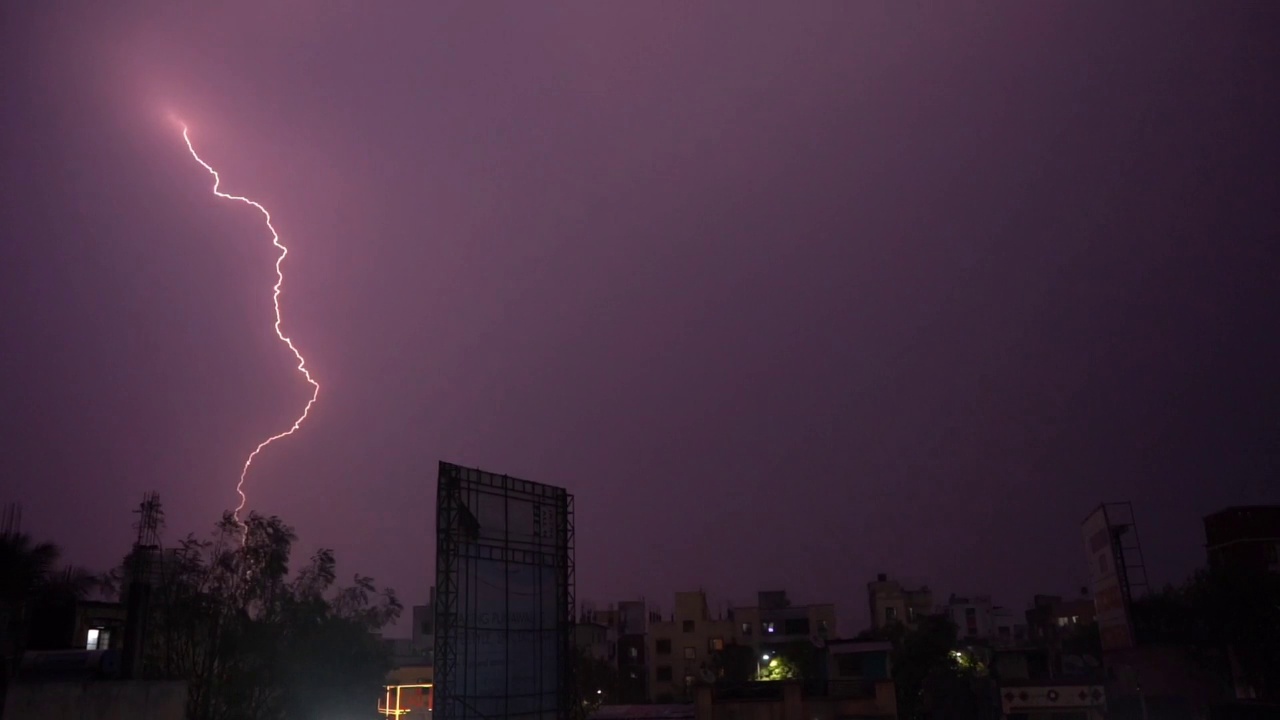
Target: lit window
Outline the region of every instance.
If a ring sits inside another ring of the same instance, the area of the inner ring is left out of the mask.
[[[1077,616],[1072,616],[1071,619],[1071,623],[1076,625],[1079,621],[1079,617]]]
[[[1057,625],[1064,627],[1069,623],[1069,618],[1064,616],[1057,618]]]
[[[763,624],[764,632],[769,633],[774,633],[776,629],[774,622],[764,622]]]
[[[744,622],[742,625],[742,634],[748,636],[752,635],[752,627],[751,623]]]
[[[97,650],[100,640],[100,630],[96,628],[88,630],[86,649],[89,650]]]
[[[712,638],[709,642],[709,651],[714,652],[722,651],[724,647],[724,643],[723,638],[718,637]]]
[[[638,657],[638,649],[634,646],[628,648],[628,653],[630,658],[634,659]]]

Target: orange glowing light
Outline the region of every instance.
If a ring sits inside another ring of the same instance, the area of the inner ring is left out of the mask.
[[[284,278],[281,266],[289,250],[281,241],[278,233],[272,224],[270,213],[260,204],[246,197],[227,194],[219,191],[220,181],[219,173],[198,155],[190,139],[187,126],[182,125],[183,138],[192,157],[214,177],[213,194],[220,198],[242,202],[256,208],[264,216],[266,225],[272,236],[272,242],[280,251],[275,263],[277,279],[273,289],[273,301],[275,318],[274,329],[277,336],[290,350],[298,361],[297,369],[312,387],[311,396],[300,414],[289,429],[269,437],[258,444],[245,460],[235,491],[240,495],[240,502],[233,512],[233,517],[242,530],[242,543],[248,527],[239,519],[239,512],[246,506],[247,498],[244,489],[247,475],[255,457],[272,442],[293,434],[307,418],[318,397],[320,387],[306,367],[305,359],[292,342],[281,330],[282,323],[279,299]]]
[[[412,688],[421,689],[428,689],[433,687],[433,683],[421,683],[417,684],[393,685],[384,686],[386,694],[384,701],[380,701],[378,705],[378,712],[388,718],[399,717],[410,713],[415,709],[421,709],[423,704],[419,702],[404,703],[406,699],[402,694],[403,690]],[[428,693],[428,700],[425,704],[427,712],[433,711],[433,700]]]

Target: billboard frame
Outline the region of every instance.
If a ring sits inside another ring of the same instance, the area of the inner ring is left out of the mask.
[[[1132,503],[1128,501],[1101,503],[1081,523],[1083,540],[1088,559],[1091,589],[1104,655],[1111,652],[1128,650],[1136,647],[1138,640],[1132,617],[1132,604],[1135,596],[1147,590],[1146,571]],[[1105,560],[1106,568],[1099,566]]]
[[[440,461],[437,482],[437,523],[434,698],[433,716],[439,720],[468,720],[486,717],[467,702],[465,690],[454,686],[465,678],[459,665],[459,643],[482,628],[467,625],[467,618],[475,616],[477,599],[461,586],[466,569],[485,562],[500,562],[503,566],[554,567],[556,583],[554,643],[558,646],[558,717],[568,718],[577,707],[573,635],[575,590],[573,495],[563,488]],[[549,543],[534,543],[512,538],[505,527],[503,540],[478,541],[478,522],[465,505],[464,496],[484,495],[553,505],[557,509]],[[508,648],[511,631],[509,619],[506,623]],[[503,696],[509,703],[511,694]]]

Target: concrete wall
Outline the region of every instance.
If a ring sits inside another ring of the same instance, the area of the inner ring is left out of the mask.
[[[893,683],[889,681],[876,682],[874,696],[865,698],[832,698],[826,697],[804,698],[800,683],[785,683],[780,697],[768,699],[716,699],[713,688],[706,686],[698,687],[695,699],[695,720],[840,720],[844,718],[897,718],[897,709]]]
[[[81,683],[23,683],[10,685],[3,715],[3,720],[184,720],[187,695],[187,686],[185,682],[90,681]]]

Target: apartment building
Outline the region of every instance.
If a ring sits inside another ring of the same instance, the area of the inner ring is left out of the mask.
[[[727,615],[734,625],[734,639],[738,644],[750,646],[758,653],[766,653],[794,643],[819,643],[836,635],[836,613],[834,604],[793,605],[785,591],[763,591],[758,593],[756,606],[732,607]]]
[[[985,640],[992,637],[993,601],[989,595],[971,596],[961,596],[952,594],[941,611],[957,626],[957,636],[959,640]]]
[[[692,698],[693,686],[702,681],[714,680],[717,670],[714,657],[735,635],[735,621],[713,617],[709,610],[705,593],[701,591],[676,593],[673,613],[659,620],[650,620],[648,624],[648,643],[646,649],[651,661],[648,684],[651,698],[656,702],[686,701]]]
[[[621,601],[617,608],[616,651],[618,674],[617,703],[642,703],[649,699],[649,654],[647,644],[649,621],[649,612],[645,601]]]
[[[899,622],[914,629],[919,619],[933,613],[934,609],[932,592],[926,584],[914,589],[906,587],[899,581],[890,579],[886,573],[879,573],[876,580],[868,583],[868,595],[872,628],[882,628]]]

